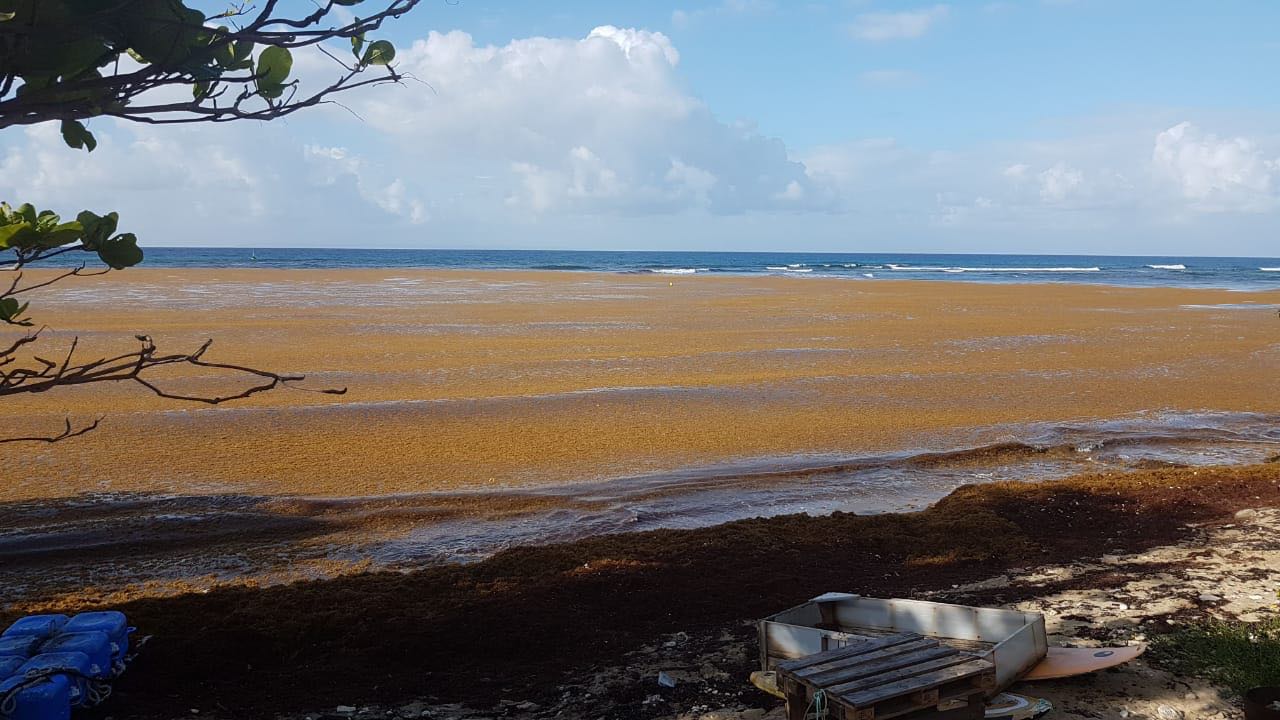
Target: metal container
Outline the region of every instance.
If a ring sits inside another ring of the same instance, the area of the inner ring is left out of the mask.
[[[1005,688],[1044,658],[1048,648],[1043,615],[1034,613],[902,599],[877,599],[842,593],[829,593],[762,620],[759,624],[762,669],[768,671],[779,661],[803,657],[871,637],[900,632],[911,632],[938,639],[947,644],[992,662],[996,667],[997,690]]]

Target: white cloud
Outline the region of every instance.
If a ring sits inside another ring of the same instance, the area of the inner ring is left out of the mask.
[[[1038,174],[1039,188],[1039,196],[1044,202],[1052,204],[1059,204],[1078,194],[1086,191],[1084,184],[1084,176],[1081,171],[1070,166],[1061,161]]]
[[[125,229],[138,232],[146,244],[514,247],[930,249],[1117,251],[1116,237],[1124,237],[1126,251],[1168,252],[1167,238],[1180,237],[1191,252],[1198,237],[1270,238],[1280,209],[1280,136],[1265,134],[1273,122],[1256,122],[1256,130],[1224,127],[1222,118],[1176,123],[1183,115],[1152,117],[1152,113],[1061,122],[1056,137],[963,145],[943,152],[887,138],[862,138],[799,151],[756,131],[749,120],[725,122],[689,90],[677,46],[663,33],[605,25],[580,38],[525,38],[501,45],[480,45],[464,32],[434,33],[401,48],[399,70],[423,81],[358,91],[342,100],[363,119],[331,106],[278,122],[156,128],[100,119],[89,123],[101,142],[93,154],[66,149],[53,124],[8,131],[0,148],[0,199],[30,201],[62,211],[120,209]],[[328,79],[333,67],[301,52],[294,67],[304,76]],[[900,81],[902,70],[871,70],[859,78],[863,83]],[[1231,252],[1229,245],[1217,245],[1204,251]]]
[[[478,46],[465,32],[433,33],[400,52],[399,69],[431,84],[434,92],[409,87],[363,93],[349,103],[375,129],[392,137],[403,162],[415,162],[435,186],[476,201],[476,192],[456,178],[482,175],[508,211],[540,214],[553,212],[631,214],[663,213],[702,208],[718,214],[759,211],[797,203],[781,195],[795,182],[803,188],[809,181],[802,165],[790,159],[784,144],[743,127],[718,121],[707,106],[688,92],[678,71],[679,53],[663,33],[603,26],[581,39],[530,38],[499,46]],[[686,167],[702,173],[692,181]]]
[[[1024,163],[1014,163],[1006,167],[1001,171],[1003,176],[1017,180],[1023,179],[1027,174],[1031,167]]]
[[[1243,137],[1223,138],[1202,131],[1190,122],[1182,122],[1157,134],[1152,155],[1152,162],[1162,177],[1175,184],[1182,196],[1197,210],[1215,212],[1238,210],[1255,212],[1273,209],[1277,204],[1277,181],[1280,177],[1280,160],[1263,152],[1254,141]]]
[[[949,6],[940,4],[935,6],[910,11],[865,13],[857,16],[848,29],[851,35],[858,39],[874,42],[901,39],[911,39],[923,36],[936,24],[949,16]]]

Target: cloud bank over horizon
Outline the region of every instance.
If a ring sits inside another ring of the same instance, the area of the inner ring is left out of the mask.
[[[893,137],[853,138],[804,148],[760,132],[749,120],[725,119],[690,89],[680,47],[663,31],[601,25],[580,38],[526,37],[499,45],[479,43],[466,31],[432,32],[401,46],[397,66],[415,80],[348,95],[342,104],[274,123],[157,128],[101,119],[90,123],[101,144],[92,155],[65,148],[54,124],[9,130],[0,144],[0,196],[73,213],[79,207],[120,209],[125,225],[153,245],[254,245],[408,247],[525,247],[623,249],[1017,251],[1245,254],[1274,226],[1280,206],[1280,136],[1206,112],[1174,109],[1068,121],[1038,138],[974,142],[962,147],[920,147]],[[863,13],[847,27],[852,43],[916,42],[950,14],[939,4],[906,13]],[[850,74],[852,84],[923,83],[915,71],[883,69]],[[323,79],[330,69],[313,57],[298,62],[301,75]]]

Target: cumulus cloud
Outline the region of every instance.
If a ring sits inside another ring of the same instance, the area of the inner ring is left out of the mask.
[[[1221,138],[1206,132],[1189,122],[1182,122],[1161,132],[1156,136],[1152,157],[1153,164],[1162,177],[1174,184],[1195,209],[1214,212],[1237,210],[1258,212],[1273,209],[1277,201],[1277,180],[1280,173],[1280,160],[1263,152],[1254,141],[1243,137]]]
[[[479,174],[491,179],[507,210],[539,214],[557,211],[632,214],[704,208],[717,214],[753,211],[796,205],[788,187],[810,183],[802,165],[791,160],[782,142],[718,120],[704,103],[688,92],[678,71],[679,53],[663,33],[603,26],[581,39],[530,38],[499,46],[479,46],[465,32],[432,33],[399,54],[400,69],[428,82],[435,91],[366,93],[352,103],[353,108],[372,125],[395,139],[397,150],[452,178]],[[689,168],[700,171],[691,192]]]
[[[398,69],[420,81],[359,91],[343,99],[351,111],[325,107],[278,122],[156,128],[100,119],[90,123],[101,144],[92,155],[64,148],[55,123],[8,131],[0,150],[0,199],[30,201],[64,211],[120,209],[126,227],[151,244],[586,247],[767,249],[792,246],[834,249],[947,248],[947,242],[1004,244],[1001,249],[1115,250],[1109,238],[1214,232],[1219,235],[1270,233],[1280,204],[1280,138],[1254,132],[1211,132],[1176,116],[1155,120],[1148,115],[1062,125],[1059,137],[975,144],[941,151],[888,138],[865,138],[800,150],[757,132],[748,121],[723,121],[687,87],[676,43],[660,32],[604,25],[579,38],[524,38],[501,45],[482,45],[463,32],[435,33],[402,47]],[[910,37],[918,25],[862,22],[874,38]],[[333,71],[327,59],[300,53],[294,67],[304,78]],[[858,79],[866,84],[902,81],[897,70],[871,70]],[[877,248],[849,244],[860,238],[874,238]]]
[[[1039,186],[1039,196],[1046,203],[1062,203],[1073,195],[1080,193],[1084,185],[1084,176],[1081,171],[1072,167],[1064,162],[1059,162],[1038,174]]]
[[[894,12],[879,12],[865,13],[857,16],[848,29],[851,35],[857,39],[874,42],[903,39],[911,39],[923,36],[935,25],[947,17],[950,9],[947,5],[940,4],[931,7],[908,11]]]

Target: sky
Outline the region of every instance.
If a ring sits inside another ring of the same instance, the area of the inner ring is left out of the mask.
[[[63,211],[116,209],[145,245],[1047,253],[1280,256],[1280,99],[1273,82],[1280,65],[1280,4],[1267,1],[1023,0],[959,2],[707,0],[611,1],[427,0],[379,34],[397,45],[397,68],[413,77],[402,85],[361,89],[330,105],[277,121],[160,128],[101,118],[88,123],[101,145],[91,154],[65,148],[54,123],[6,130],[0,134],[0,197]],[[332,61],[316,54],[299,54],[294,69],[306,88],[334,78]]]

